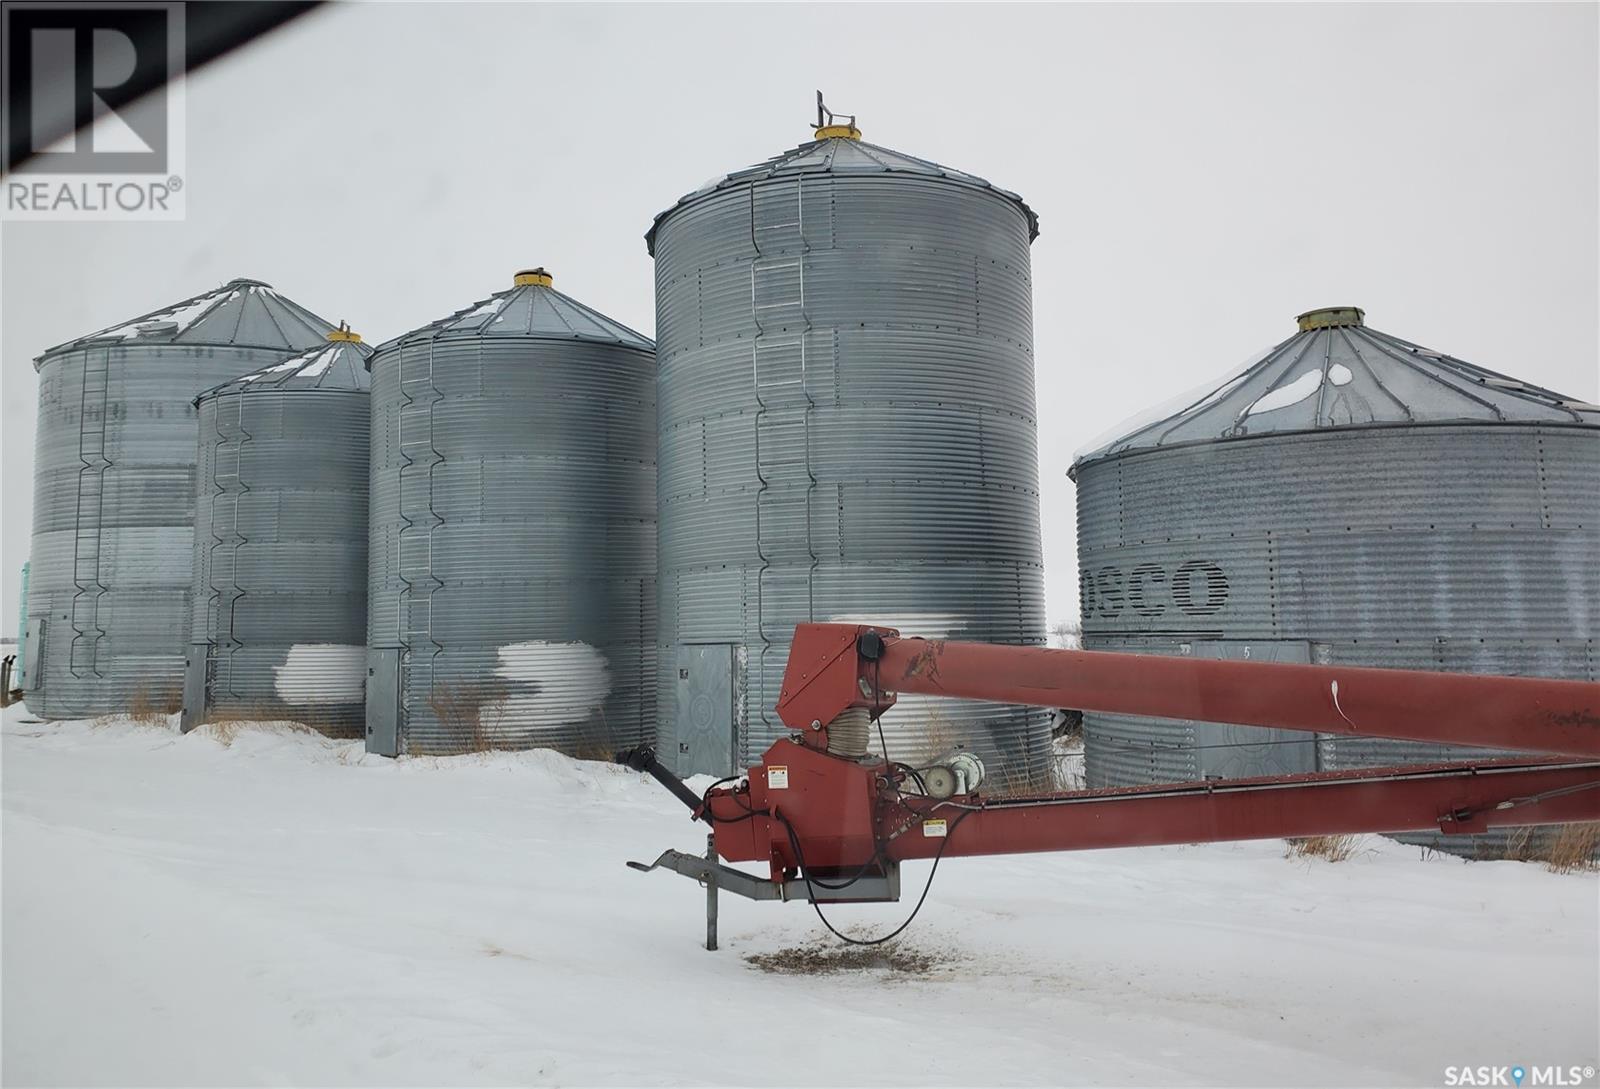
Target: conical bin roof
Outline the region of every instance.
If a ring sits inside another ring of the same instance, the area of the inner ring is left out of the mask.
[[[654,353],[654,341],[553,288],[553,276],[540,267],[515,273],[512,286],[472,305],[378,346],[379,353],[401,342],[421,338],[462,338],[471,337],[570,340],[614,344]]]
[[[1363,311],[1352,306],[1313,310],[1298,316],[1298,332],[1240,371],[1208,389],[1182,398],[1175,410],[1129,423],[1116,437],[1077,457],[1076,466],[1129,452],[1220,439],[1365,426],[1478,422],[1489,424],[1543,423],[1600,425],[1600,406],[1495,372],[1366,326]]]
[[[331,332],[324,343],[295,354],[282,361],[221,384],[201,394],[197,401],[222,394],[315,389],[361,392],[370,388],[370,374],[365,362],[375,349],[361,342],[360,336],[342,327]]]
[[[335,326],[258,280],[239,278],[188,299],[51,348],[36,359],[36,366],[51,355],[91,345],[124,344],[128,345],[171,344],[191,346],[281,349],[288,354],[321,345]]]
[[[678,210],[720,191],[770,179],[807,175],[865,176],[891,174],[906,174],[937,178],[974,188],[989,191],[1015,204],[1027,219],[1030,242],[1040,233],[1038,216],[1019,195],[972,174],[864,141],[856,137],[841,135],[810,141],[759,164],[718,177],[682,197],[670,208],[657,215],[645,237],[649,253],[654,256],[656,235],[663,222]]]

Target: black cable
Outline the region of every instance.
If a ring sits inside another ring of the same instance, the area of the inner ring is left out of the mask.
[[[873,660],[874,675],[873,686],[873,701],[875,705],[881,698],[881,654]],[[883,712],[880,710],[874,721],[879,735],[885,764],[891,764],[885,735],[881,720]]]
[[[702,816],[711,824],[731,824],[749,820],[757,816],[772,817],[772,811],[765,809],[757,810],[747,805],[736,791],[727,795],[745,811],[741,816],[729,818],[719,817],[710,810],[710,792],[720,785],[740,779],[741,775],[733,775],[719,780],[708,786],[702,797]],[[881,863],[881,856],[875,848],[874,856],[855,873],[841,883],[824,882],[820,877],[811,879],[817,886],[830,891],[838,891],[851,887],[872,872]],[[780,813],[777,818],[782,820],[789,833],[792,845],[796,844],[793,831],[786,818]],[[796,845],[797,859],[799,853]]]
[[[910,915],[896,928],[888,934],[872,939],[855,939],[841,932],[825,916],[816,900],[813,881],[805,864],[797,836],[787,819],[780,813],[778,817],[786,827],[801,875],[806,882],[813,909],[824,926],[836,937],[850,945],[867,946],[879,945],[889,941],[903,933],[912,923],[920,911],[931,888],[940,861],[955,830],[972,810],[964,810],[949,826],[944,839],[934,857],[931,869],[922,892]]]
[[[881,854],[875,845],[874,855],[854,874],[843,882],[835,883],[825,881],[820,878],[809,878],[808,885],[813,883],[818,887],[831,891],[838,891],[849,888],[880,867],[882,862]],[[786,818],[780,812],[779,816],[788,830],[792,846],[795,850],[798,863],[800,859],[798,843],[792,828]],[[806,869],[801,865],[802,873]]]
[[[718,787],[730,782],[736,781],[744,777],[740,774],[735,774],[717,780],[710,784],[702,793],[702,804],[708,804],[710,793]]]
[[[757,810],[747,805],[737,792],[727,794],[744,811],[741,816],[730,818],[719,817],[710,809],[710,793],[718,787],[744,777],[737,774],[714,781],[702,794],[701,816],[710,824],[730,824],[752,819],[757,816],[775,817],[784,824],[802,876],[805,880],[815,908],[815,888],[831,891],[841,891],[854,885],[882,866],[884,860],[879,845],[875,843],[873,856],[848,878],[839,882],[828,881],[812,876],[805,864],[797,836],[786,816],[766,809]],[[931,887],[932,878],[945,846],[943,842],[935,857],[934,866],[913,914],[896,931],[884,938],[869,942],[858,942],[834,931],[843,940],[857,944],[878,944],[898,934],[910,925]],[[920,775],[908,765],[897,765],[903,767],[926,790]],[[966,809],[949,828],[952,832],[971,809]],[[824,917],[823,922],[834,930]]]
[[[739,804],[744,811],[739,817],[720,817],[716,815],[708,808],[702,814],[708,823],[715,825],[720,824],[732,824],[750,820],[758,816],[772,816],[768,810],[755,810],[744,805],[736,800],[736,804]]]
[[[903,763],[895,762],[892,767],[905,773],[917,784],[918,788],[925,797],[927,794],[927,789],[926,784],[919,771],[910,765]]]
[[[744,776],[736,774],[718,780],[708,786],[702,795],[701,815],[710,825],[739,823],[760,816],[771,816],[768,810],[756,810],[745,804],[736,791],[728,794],[744,812],[741,816],[729,818],[718,817],[710,808],[710,795],[718,786],[741,779]]]

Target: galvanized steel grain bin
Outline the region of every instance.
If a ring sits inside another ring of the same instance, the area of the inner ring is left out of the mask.
[[[382,754],[457,752],[482,748],[551,746],[582,755],[601,755],[652,735],[655,622],[655,365],[652,341],[553,289],[551,275],[539,268],[517,274],[509,290],[380,346],[372,360],[368,749]]]
[[[27,641],[31,647],[26,699],[31,711],[51,720],[137,709],[176,710],[180,701],[188,639],[197,433],[194,399],[201,391],[323,342],[332,325],[258,281],[238,279],[178,304],[51,349],[38,358],[39,398]]]
[[[215,717],[281,718],[309,724],[333,736],[364,736],[367,599],[369,408],[367,358],[372,352],[355,333],[341,327],[322,344],[201,394],[197,401],[199,427],[190,646],[184,693],[184,730]]]
[[[1596,679],[1600,663],[1600,408],[1368,328],[1359,309],[1344,307],[1301,314],[1298,331],[1251,366],[1183,406],[1078,459],[1076,465],[1083,632],[1089,649]],[[1315,738],[1304,734],[1090,713],[1084,721],[1090,787],[1214,777],[1221,778],[1461,758],[1470,751],[1408,742]]]
[[[646,239],[656,263],[657,349],[660,371],[660,749],[679,773],[727,773],[752,762],[785,729],[773,711],[794,626],[799,621],[857,620],[897,625],[909,634],[1023,644],[1044,642],[1029,250],[1038,222],[1022,199],[974,176],[865,142],[852,125],[819,127],[814,140],[764,163],[717,179],[658,216]],[[1045,773],[1048,715],[1001,706],[905,699],[883,719],[891,755],[911,762],[961,744],[990,761],[993,782],[1026,782]]]

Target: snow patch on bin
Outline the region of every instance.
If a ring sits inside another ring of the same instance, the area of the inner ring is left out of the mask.
[[[1245,411],[1246,416],[1292,406],[1316,394],[1325,382],[1323,372],[1314,369],[1306,371],[1289,384],[1270,391],[1251,404]],[[1353,377],[1352,373],[1346,366],[1335,363],[1328,370],[1325,381],[1334,386],[1343,386],[1349,384]]]
[[[531,640],[500,647],[497,675],[514,685],[513,691],[498,703],[497,710],[514,716],[535,728],[564,726],[585,720],[604,703],[612,690],[608,658],[600,649],[586,643]]]
[[[950,638],[965,629],[970,621],[969,617],[952,614],[924,613],[902,613],[894,616],[855,614],[838,614],[828,617],[825,622],[897,629],[903,636],[936,639]]]
[[[301,644],[290,647],[284,665],[273,667],[275,691],[284,702],[293,705],[338,704],[359,702],[363,699],[367,651],[365,645]]]

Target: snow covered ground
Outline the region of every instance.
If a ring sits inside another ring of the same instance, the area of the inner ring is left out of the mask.
[[[622,769],[539,753],[387,761],[317,736],[249,728],[228,739],[128,724],[35,724],[16,706],[4,713],[3,1075],[6,1085],[807,1084],[1442,1085],[1449,1065],[1595,1064],[1600,1017],[1600,888],[1594,875],[1560,876],[1520,863],[1467,863],[1376,840],[1345,864],[1285,860],[1281,842],[944,862],[927,906],[891,959],[902,966],[836,970],[810,907],[722,900],[723,950],[702,951],[703,892],[679,876],[625,869],[669,846],[701,850],[704,835],[661,788]],[[876,932],[902,919],[907,903],[832,909],[839,920]],[[798,947],[799,974],[769,972],[745,959]],[[919,891],[927,869],[910,866],[905,887]]]

